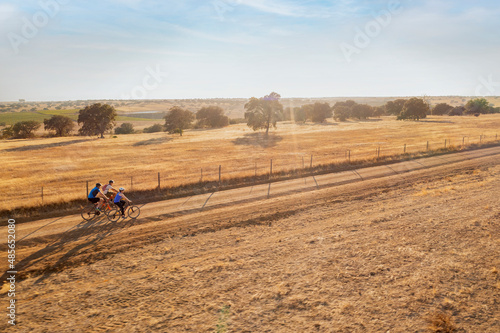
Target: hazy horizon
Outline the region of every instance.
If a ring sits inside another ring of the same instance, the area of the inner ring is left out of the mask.
[[[500,46],[499,22],[500,4],[494,1],[448,1],[390,0],[386,1],[348,0],[335,1],[305,0],[288,1],[282,0],[230,0],[196,1],[118,0],[77,2],[68,0],[29,0],[21,2],[0,0],[0,55],[3,60],[0,69],[0,101],[44,101],[141,99],[148,100],[179,99],[240,98],[259,97],[276,90],[283,98],[338,98],[430,96],[500,96],[500,70],[497,65]]]
[[[220,99],[231,100],[247,100],[252,97],[263,97],[261,96],[247,96],[243,97],[212,97],[172,98],[162,98],[140,99],[81,99],[59,100],[32,100],[24,99],[26,103],[59,103],[81,101],[112,101],[151,102],[169,100],[169,101],[176,100],[216,100]],[[470,96],[462,95],[421,95],[409,95],[405,96],[290,96],[282,97],[281,100],[306,99],[380,99],[386,99],[409,98],[413,97],[432,98],[476,98],[476,96],[468,95]],[[4,103],[19,103],[19,99],[17,100],[10,100],[0,101]],[[499,97],[499,96],[485,96],[486,98]]]

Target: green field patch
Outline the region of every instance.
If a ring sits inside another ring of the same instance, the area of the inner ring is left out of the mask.
[[[78,109],[64,109],[62,110],[46,110],[38,111],[38,113],[49,115],[67,115],[65,116],[74,115],[78,115],[79,111]]]
[[[70,118],[74,121],[77,121],[78,117],[79,110],[77,109],[65,109],[61,110],[47,110],[39,111],[37,112],[47,116],[46,120],[47,119],[48,119],[52,116],[56,115],[60,115],[65,116]]]
[[[0,123],[4,123],[7,125],[13,125],[18,122],[27,121],[33,121],[31,120],[37,121],[42,123],[44,119],[47,119],[51,117],[46,115],[45,115],[35,112],[9,112],[5,113],[0,113]]]
[[[146,121],[153,122],[156,120],[152,119],[142,118],[125,116],[123,115],[118,115],[115,120],[118,121],[123,122],[140,121]]]

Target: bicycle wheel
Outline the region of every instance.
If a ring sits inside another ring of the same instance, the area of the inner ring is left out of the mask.
[[[115,222],[119,220],[121,216],[121,213],[119,209],[112,209],[107,215],[108,219],[113,222]]]
[[[128,216],[133,219],[136,219],[140,214],[140,208],[137,206],[130,206],[128,210]]]
[[[89,221],[95,217],[96,213],[95,207],[94,205],[90,205],[83,208],[81,212],[81,216],[84,220]]]

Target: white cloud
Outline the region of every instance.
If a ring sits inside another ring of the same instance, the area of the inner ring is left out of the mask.
[[[294,4],[286,3],[280,1],[248,0],[237,0],[236,3],[267,13],[275,14],[283,16],[298,17],[326,17],[330,16],[323,11],[313,8],[309,7],[305,7],[298,4]]]
[[[247,45],[253,43],[252,38],[248,36],[226,37],[220,37],[217,35],[204,32],[188,28],[175,24],[164,23],[180,32],[184,33],[193,37],[224,43],[237,44]]]

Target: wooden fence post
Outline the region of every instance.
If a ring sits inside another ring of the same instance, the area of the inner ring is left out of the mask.
[[[159,192],[161,189],[160,176],[160,172],[158,172],[158,188]]]
[[[310,164],[310,168],[312,168],[313,164],[313,155],[311,155]]]
[[[133,188],[133,176],[131,176],[131,189],[130,189],[132,192]]]
[[[427,141],[426,151],[429,151],[429,141]]]
[[[219,165],[219,187],[221,184],[221,165]]]
[[[273,160],[271,158],[270,163],[270,172],[269,177],[271,180],[272,174]]]
[[[41,190],[41,194],[42,206],[44,202],[44,188],[42,185]]]
[[[89,193],[89,183],[90,182],[86,181],[86,194],[87,192],[86,196],[88,197]]]
[[[404,144],[404,154],[406,154],[406,144]]]

